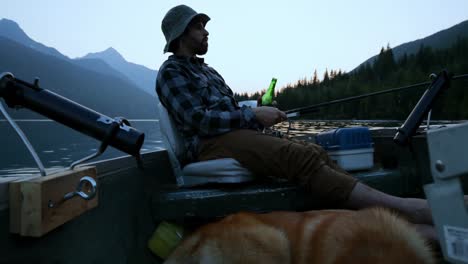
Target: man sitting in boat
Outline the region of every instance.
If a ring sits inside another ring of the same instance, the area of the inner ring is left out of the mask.
[[[286,120],[286,114],[275,107],[263,106],[252,108],[244,106],[240,107],[234,98],[232,91],[218,72],[204,62],[204,59],[196,56],[206,54],[208,50],[208,31],[204,28],[210,19],[206,14],[198,13],[188,6],[180,5],[169,10],[162,21],[162,30],[167,41],[164,51],[174,53],[160,67],[156,83],[156,90],[160,100],[168,111],[186,142],[187,156],[180,163],[226,158],[232,158],[259,177],[271,176],[296,182],[301,185],[322,203],[323,207],[357,209],[374,206],[382,206],[396,210],[406,215],[425,237],[436,240],[436,236],[427,202],[423,199],[395,197],[381,192],[363,184],[335,164],[321,147],[314,144],[297,142],[261,133],[259,128],[268,127]]]

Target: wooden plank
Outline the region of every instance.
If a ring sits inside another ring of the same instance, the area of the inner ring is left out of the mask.
[[[71,171],[65,171],[46,176],[19,182],[10,183],[10,231],[13,233],[18,233],[24,236],[31,236],[38,237],[65,223],[98,205],[98,195],[91,200],[85,200],[80,197],[76,196],[67,201],[61,202],[64,195],[70,192],[74,192],[81,178],[85,176],[89,176],[97,180],[97,173],[95,167],[81,167]],[[49,200],[57,204],[53,208],[49,208]]]
[[[21,184],[19,183],[36,178],[41,176],[29,176],[27,177],[9,177],[2,180],[9,184],[8,189],[9,205],[10,211],[9,215],[10,221],[10,232],[19,234],[21,230],[21,204],[22,200],[21,191]]]
[[[21,201],[21,216],[20,225],[21,223],[20,233],[21,235],[36,236],[41,236],[42,232],[41,227],[41,200],[40,202],[41,191],[40,187],[35,184],[31,184],[31,182],[28,181],[20,183]]]

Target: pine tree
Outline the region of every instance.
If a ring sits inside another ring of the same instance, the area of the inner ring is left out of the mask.
[[[318,78],[317,70],[315,68],[312,81],[312,85],[316,86],[319,85],[320,82]]]
[[[327,67],[326,70],[324,74],[323,81],[323,83],[328,83],[330,80],[329,75]]]

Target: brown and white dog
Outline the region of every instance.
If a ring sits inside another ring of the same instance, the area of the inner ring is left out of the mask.
[[[265,214],[239,213],[229,216],[218,222],[203,226],[185,239],[168,258],[165,263],[256,263],[319,263],[323,264],[334,263],[399,263],[435,263],[433,255],[423,239],[409,223],[396,215],[384,209],[374,208],[357,211],[339,210],[329,210],[302,212],[274,212]]]

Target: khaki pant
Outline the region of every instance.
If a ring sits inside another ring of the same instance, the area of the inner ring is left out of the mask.
[[[331,205],[340,205],[348,199],[349,195],[357,182],[352,176],[337,166],[320,146],[310,143],[294,140],[284,139],[261,133],[253,130],[245,129],[240,129],[218,136],[202,140],[198,157],[199,161],[223,158],[234,158],[258,177],[266,177],[270,176],[278,178],[286,179],[290,181],[297,182],[319,199],[324,199],[324,204]]]

